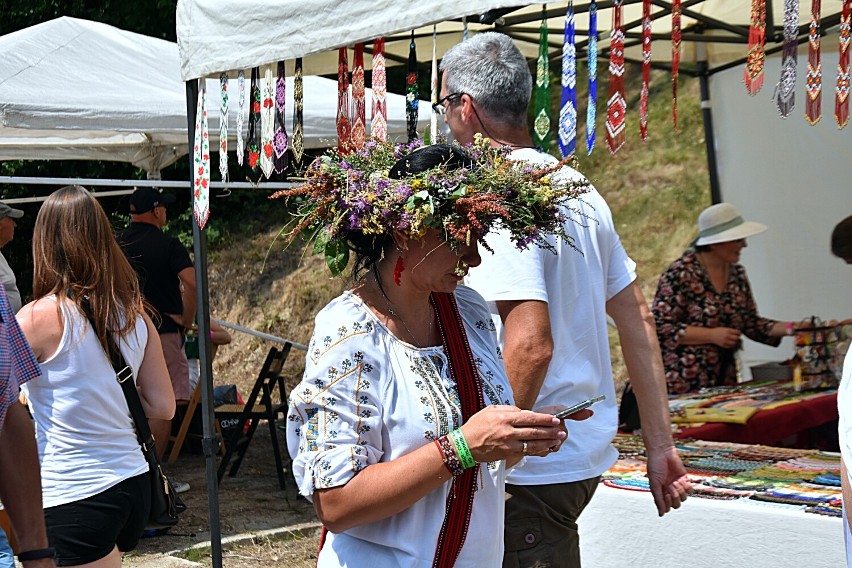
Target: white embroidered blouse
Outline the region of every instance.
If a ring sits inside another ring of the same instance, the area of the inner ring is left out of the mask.
[[[396,338],[357,296],[347,291],[327,305],[317,316],[302,382],[291,391],[287,438],[295,477],[302,495],[310,500],[315,489],[343,486],[357,473],[372,464],[391,461],[439,438],[462,424],[455,381],[447,375],[447,360],[442,346],[417,348]],[[445,503],[450,486],[449,481],[406,510],[389,518],[336,534],[329,533],[317,566],[363,566],[368,561],[371,567],[430,567],[446,509]],[[482,464],[468,533],[456,567],[496,567],[502,565],[505,462]],[[482,384],[485,404],[512,404],[513,398],[496,342],[495,329],[484,301],[475,291],[459,285],[456,298]]]

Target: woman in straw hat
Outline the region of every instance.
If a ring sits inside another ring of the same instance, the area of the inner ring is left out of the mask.
[[[698,236],[691,247],[669,267],[660,279],[652,308],[655,317],[670,393],[686,393],[702,388],[736,383],[735,351],[739,348],[742,334],[757,342],[777,346],[783,336],[794,334],[794,323],[777,321],[759,316],[744,269],[739,263],[741,250],[747,246],[746,239],[768,229],[765,225],[744,220],[732,204],[720,203],[703,210],[698,219]]]
[[[505,160],[507,152],[481,144],[467,152],[441,143],[414,150],[371,141],[365,149],[343,157],[333,152],[313,164],[304,187],[282,192],[283,197],[300,197],[297,229],[317,238],[315,249],[324,252],[332,273],[342,273],[351,251],[355,257],[352,288],[330,302],[318,315],[308,352],[304,377],[291,394],[287,438],[300,493],[309,499],[326,528],[317,566],[367,565],[374,567],[501,566],[503,553],[503,524],[505,469],[528,455],[546,456],[558,450],[566,435],[563,425],[551,414],[517,409],[496,343],[495,330],[483,298],[460,284],[469,267],[480,263],[477,243],[494,223],[505,227],[522,247],[534,243],[547,247],[543,235],[560,232],[560,202],[578,192],[548,179],[549,170],[518,167]],[[589,417],[589,411],[571,418]]]

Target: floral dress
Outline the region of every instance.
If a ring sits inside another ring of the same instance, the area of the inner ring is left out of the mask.
[[[772,337],[769,332],[776,321],[759,316],[744,268],[738,264],[732,264],[725,289],[720,292],[715,289],[706,271],[693,250],[689,249],[666,270],[659,282],[652,308],[656,322],[669,392],[675,394],[697,391],[702,387],[736,384],[736,367],[733,363],[733,351],[714,344],[679,345],[678,341],[685,333],[687,326],[714,328],[725,327],[736,329],[754,341],[774,346],[780,344],[780,338]]]

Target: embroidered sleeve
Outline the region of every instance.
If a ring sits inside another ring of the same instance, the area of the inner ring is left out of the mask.
[[[375,331],[372,323],[361,321],[341,324],[342,319],[326,313],[324,318],[317,317],[317,324],[307,355],[305,373],[301,382],[291,393],[288,417],[288,442],[293,460],[293,469],[301,494],[310,498],[315,489],[328,488],[345,485],[354,475],[369,465],[377,462],[382,458],[381,397],[380,372],[376,364],[378,347],[375,342]],[[336,321],[336,329],[324,324]]]

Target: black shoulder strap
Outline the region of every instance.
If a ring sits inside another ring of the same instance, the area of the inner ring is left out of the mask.
[[[138,439],[143,448],[147,448],[147,442],[152,440],[152,434],[133,379],[133,370],[126,362],[118,346],[112,336],[107,334],[109,350],[107,354],[115,371],[117,381],[121,387],[127,402],[129,410],[135,424]],[[81,301],[81,306],[94,330],[97,330],[87,297]]]

